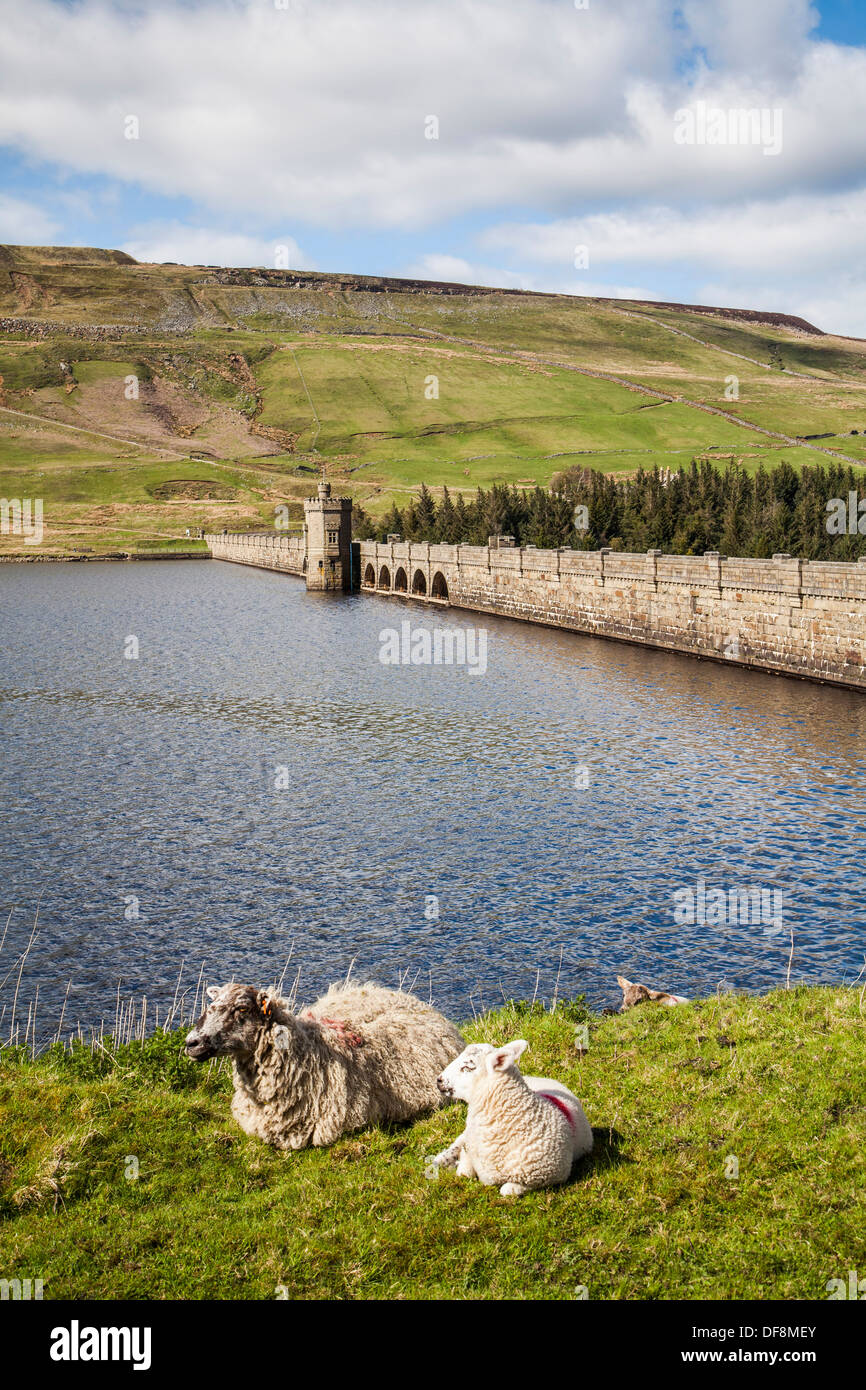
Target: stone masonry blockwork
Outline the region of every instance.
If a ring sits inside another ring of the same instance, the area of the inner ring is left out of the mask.
[[[668,650],[866,690],[866,563],[808,562],[784,556],[766,560],[664,555],[484,547],[397,542],[356,542],[353,547],[353,580],[362,592],[407,597],[434,607],[453,606]],[[215,558],[304,574],[304,537],[229,534],[206,537]]]

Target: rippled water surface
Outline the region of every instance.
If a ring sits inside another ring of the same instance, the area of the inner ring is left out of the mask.
[[[56,1026],[68,981],[67,1023],[113,1021],[117,993],[170,1004],[182,962],[181,992],[199,978],[266,983],[301,966],[300,997],[307,999],[348,970],[395,984],[401,975],[459,1019],[505,996],[521,996],[586,993],[593,1004],[617,1004],[616,972],[690,995],[720,983],[758,989],[784,980],[794,927],[794,979],[851,981],[865,961],[863,791],[866,701],[857,694],[452,610],[447,615],[397,600],[309,596],[297,579],[212,561],[0,566],[3,773],[0,895],[11,918],[0,959],[0,1037],[8,1031],[18,967],[39,904],[37,933],[21,978],[16,1014],[23,1024],[38,989],[39,1036]],[[488,670],[382,666],[379,630],[407,618],[418,624],[486,625],[489,635]],[[701,881],[710,889],[763,888],[784,893],[784,935],[769,935],[763,923],[691,924],[674,921],[675,893]],[[139,659],[123,658],[129,635],[139,638]]]

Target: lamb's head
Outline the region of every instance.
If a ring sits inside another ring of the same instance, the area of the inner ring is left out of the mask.
[[[621,1012],[651,999],[651,992],[645,985],[631,982],[624,977],[617,975],[617,981],[623,993],[623,1002],[620,1009]]]
[[[436,1084],[441,1093],[449,1098],[470,1101],[480,1079],[499,1075],[513,1070],[517,1072],[517,1061],[529,1044],[524,1040],[515,1040],[499,1048],[483,1043],[470,1045],[439,1074]]]
[[[283,1016],[276,998],[264,990],[256,991],[253,987],[236,984],[231,984],[221,987],[211,987],[206,991],[211,1002],[199,1018],[185,1040],[185,1051],[192,1060],[204,1060],[221,1055],[239,1057],[251,1054],[260,1042],[263,1029],[272,1029],[274,1023]]]
[[[617,976],[617,981],[623,992],[623,1001],[620,1011],[624,1012],[630,1008],[647,1001],[662,1004],[669,1007],[689,1002],[684,996],[675,995],[665,991],[652,989],[642,984],[630,982],[625,977]]]

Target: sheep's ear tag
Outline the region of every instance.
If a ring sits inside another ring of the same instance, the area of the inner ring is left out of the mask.
[[[271,1008],[271,1001],[267,995],[260,1002],[261,1012],[266,1018],[270,1016]]]

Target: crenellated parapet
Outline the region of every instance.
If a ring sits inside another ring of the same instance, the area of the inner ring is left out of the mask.
[[[866,690],[866,563],[810,562],[780,554],[770,559],[728,558],[713,552],[700,556],[665,555],[655,549],[645,554],[502,546],[437,545],[391,541],[387,543],[361,542],[357,547],[362,591],[455,606],[784,674],[799,676]]]
[[[407,542],[393,538],[384,543],[350,541],[350,510],[336,509],[329,496],[310,500],[330,504],[307,512],[307,529],[301,537],[275,533],[226,533],[206,536],[213,557],[304,576],[310,588],[360,588],[363,593],[438,607],[449,606],[532,622],[757,669],[866,690],[866,562],[811,562],[780,554],[770,559],[728,558],[714,552],[699,556],[551,549],[494,544],[481,546]],[[318,582],[320,559],[327,577],[336,576],[328,586]]]
[[[308,589],[324,591],[348,591],[354,587],[351,560],[352,532],[352,503],[350,498],[332,498],[330,484],[323,479],[318,486],[317,497],[304,500],[306,551],[306,580]]]
[[[213,558],[282,571],[303,577],[306,552],[305,537],[276,532],[224,532],[206,534],[204,538]]]

